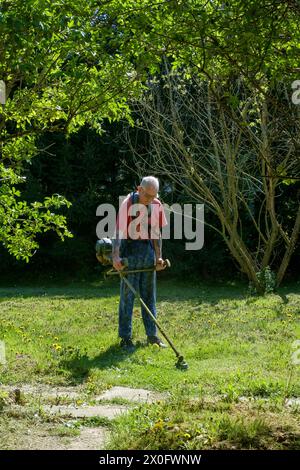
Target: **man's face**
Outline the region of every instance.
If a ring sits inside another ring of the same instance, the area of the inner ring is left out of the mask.
[[[157,192],[155,188],[156,187],[149,186],[145,188],[141,187],[143,186],[138,186],[139,198],[139,203],[146,205],[147,205],[151,204],[155,197],[156,198],[157,196]]]

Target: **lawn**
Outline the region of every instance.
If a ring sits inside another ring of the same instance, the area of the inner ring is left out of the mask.
[[[7,364],[0,367],[2,384],[44,383],[54,385],[80,385],[90,393],[97,393],[116,385],[168,392],[168,399],[152,405],[144,405],[114,422],[110,447],[115,448],[166,448],[300,448],[299,406],[294,398],[300,397],[300,365],[292,363],[293,343],[300,338],[300,283],[286,286],[277,293],[261,297],[249,296],[244,285],[215,283],[210,285],[199,282],[189,283],[165,280],[163,276],[158,286],[158,319],[188,363],[189,369],[183,372],[175,368],[175,356],[171,349],[162,350],[144,345],[145,337],[137,303],[134,312],[134,341],[138,342],[138,349],[130,355],[119,350],[117,336],[118,282],[114,279],[92,283],[37,287],[0,287],[1,316],[0,337],[5,343]]]

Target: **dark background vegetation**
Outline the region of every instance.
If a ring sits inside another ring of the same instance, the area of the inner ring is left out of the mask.
[[[105,123],[102,136],[86,127],[67,139],[64,134],[49,133],[41,138],[39,148],[44,150],[26,167],[27,182],[22,187],[24,199],[30,202],[40,200],[55,193],[64,195],[72,204],[71,208],[61,210],[67,216],[69,228],[73,234],[73,238],[60,241],[55,233],[48,232],[39,236],[40,247],[28,264],[24,261],[18,261],[0,246],[0,280],[13,282],[41,280],[48,281],[63,279],[79,281],[96,279],[100,277],[103,270],[95,258],[96,226],[100,219],[96,215],[96,207],[102,203],[109,202],[118,207],[118,196],[127,194],[134,189],[139,182],[139,177],[135,170],[135,163],[129,149],[122,138],[122,123]],[[204,248],[199,251],[185,251],[184,240],[163,240],[163,256],[171,260],[172,268],[169,274],[175,277],[196,278],[208,281],[219,280],[239,280],[244,279],[220,236],[206,225]],[[282,186],[283,199],[281,197],[282,212],[292,210],[298,185]],[[160,193],[162,201],[171,204],[175,202],[190,202],[181,191],[171,193],[163,189],[168,182],[161,178],[162,187]],[[294,254],[285,279],[292,280],[296,278],[300,261],[299,245]],[[208,223],[215,223],[213,216],[206,211],[205,218]],[[250,230],[242,235],[250,240],[253,236]]]

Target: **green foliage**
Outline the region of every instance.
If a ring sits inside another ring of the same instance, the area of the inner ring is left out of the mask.
[[[20,191],[12,184],[22,182],[22,177],[18,177],[11,169],[6,169],[0,166],[0,176],[3,182],[0,188],[0,241],[16,259],[23,259],[28,261],[30,257],[39,246],[36,240],[36,235],[49,230],[54,230],[61,239],[72,236],[65,224],[66,220],[65,216],[53,213],[52,210],[57,209],[64,205],[70,208],[70,203],[63,197],[59,195],[54,195],[50,197],[46,197],[43,202],[34,202],[29,204],[25,201],[20,200]]]
[[[8,402],[8,400],[9,396],[7,392],[3,391],[0,390],[0,412],[4,409]]]
[[[277,406],[276,419],[274,423],[274,404],[266,403],[263,410],[259,409],[259,404],[248,402],[245,406],[241,403],[231,404],[225,403],[216,397],[207,397],[189,394],[187,389],[184,397],[181,393],[175,392],[170,400],[166,400],[157,404],[140,406],[132,412],[118,418],[112,431],[110,441],[108,445],[109,449],[186,449],[265,449],[296,448],[299,441],[298,431],[294,427],[294,432],[281,421],[284,413],[281,406]],[[284,444],[277,440],[277,433],[279,429],[287,431],[287,438]]]
[[[111,3],[115,8],[118,27],[122,29],[124,41],[133,47],[135,36],[139,36],[140,42],[133,48],[138,69],[150,68],[152,74],[157,68],[154,58],[160,51],[170,58],[175,68],[193,66],[198,73],[213,78],[217,76],[231,77],[242,74],[252,85],[261,85],[260,80],[267,75],[269,79],[281,79],[297,68],[299,33],[297,25],[300,6],[296,3],[274,2],[255,0],[248,1],[236,0],[225,3],[221,0],[210,2],[204,0],[172,1],[164,2],[149,0],[138,0],[133,8],[131,2],[122,2],[123,8],[118,10],[118,0]],[[144,52],[141,56],[137,54],[138,47]]]
[[[0,109],[0,140],[1,144],[0,173],[10,172],[0,203],[3,221],[17,223],[17,217],[12,217],[11,203],[15,193],[9,189],[22,174],[24,166],[45,149],[38,148],[37,139],[46,131],[62,131],[68,135],[76,133],[85,123],[101,134],[104,120],[128,119],[133,124],[127,102],[139,94],[149,76],[160,71],[162,58],[172,63],[173,67],[187,69],[211,80],[218,76],[225,81],[243,74],[245,81],[261,93],[266,92],[272,83],[279,79],[297,77],[299,30],[297,23],[300,6],[277,2],[272,6],[268,0],[235,1],[225,4],[220,0],[212,2],[197,0],[181,2],[152,0],[125,1],[111,0],[100,6],[97,0],[69,0],[53,2],[49,0],[3,0],[0,6],[0,42],[6,45],[0,51],[0,79],[6,83],[7,103]],[[27,219],[31,210],[31,218],[41,220],[38,225],[21,223],[19,227],[10,227],[8,234],[6,227],[1,225],[0,238],[13,254],[27,260],[38,246],[37,235],[52,228],[62,231],[62,218],[52,218],[52,212],[43,218],[21,199],[16,205],[21,218]],[[238,97],[229,93],[227,98],[232,107],[238,107]],[[13,247],[14,243],[22,245],[22,250]],[[11,238],[11,231],[18,232],[18,236]]]
[[[248,448],[259,447],[261,438],[270,434],[270,428],[266,424],[261,418],[255,418],[254,420],[247,423],[243,418],[233,418],[233,419],[228,416],[223,416],[218,424],[218,429],[217,431],[219,440],[227,440],[233,443],[238,443],[240,447],[244,448]]]
[[[256,273],[257,278],[260,286],[263,293],[271,293],[275,291],[276,287],[276,274],[271,270],[272,269],[268,266],[261,270]],[[256,294],[258,293],[255,287],[250,282],[249,287],[249,289],[251,293]]]
[[[97,1],[68,0],[60,3],[44,0],[27,1],[16,0],[0,2],[0,41],[6,46],[0,50],[0,79],[5,82],[7,92],[6,103],[0,108],[0,140],[1,144],[0,163],[0,240],[13,256],[27,261],[39,246],[37,235],[53,229],[61,239],[72,234],[67,230],[65,217],[51,211],[69,205],[64,196],[54,195],[41,202],[29,204],[21,198],[21,190],[14,187],[24,179],[24,165],[30,162],[42,150],[37,147],[37,137],[47,131],[60,130],[68,134],[74,133],[86,123],[100,132],[103,119],[114,120],[121,117],[130,117],[125,97],[132,96],[139,90],[134,69],[128,58],[130,48],[121,55],[116,48],[108,47],[109,42],[119,35],[114,26],[108,13],[99,13]]]

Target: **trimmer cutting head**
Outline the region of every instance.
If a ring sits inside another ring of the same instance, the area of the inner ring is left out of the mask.
[[[188,369],[188,365],[186,361],[185,361],[183,356],[179,356],[177,361],[175,365],[176,367],[177,368],[182,370],[186,370]]]

